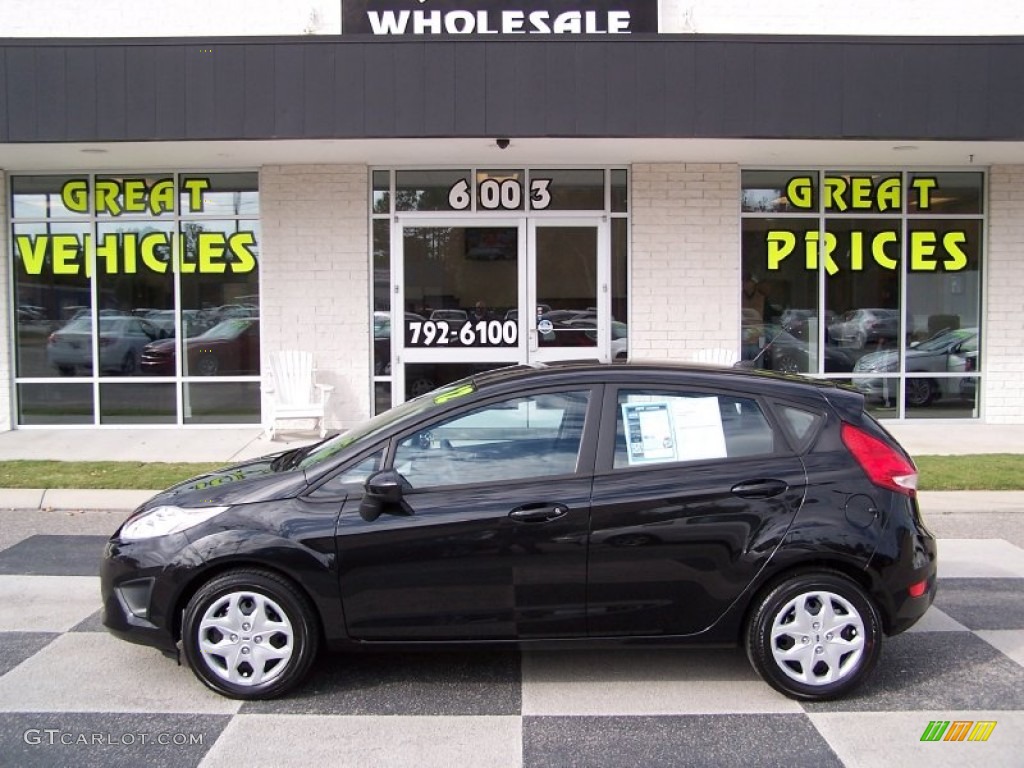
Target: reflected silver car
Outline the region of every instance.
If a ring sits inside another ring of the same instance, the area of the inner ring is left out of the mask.
[[[153,324],[141,318],[127,315],[104,315],[99,318],[99,336],[100,370],[130,376],[137,371],[143,348],[152,341],[165,337],[166,333]],[[92,371],[92,338],[93,322],[90,316],[79,316],[49,336],[47,344],[47,361],[63,375],[74,375],[78,367]]]
[[[972,327],[944,331],[906,350],[905,371],[910,374],[933,372],[963,373],[969,369],[968,359],[972,357],[972,364],[976,363],[979,338],[978,329]],[[942,397],[961,397],[960,378],[911,376],[906,379],[906,402],[908,406],[917,407],[925,406]],[[899,372],[899,350],[889,349],[863,355],[854,366],[854,372],[859,373],[875,372],[893,374]],[[878,400],[892,400],[896,393],[895,382],[880,378],[854,380],[852,384],[868,398]]]

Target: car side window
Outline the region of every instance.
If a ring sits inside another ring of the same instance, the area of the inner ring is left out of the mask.
[[[310,498],[329,497],[337,497],[352,494],[361,494],[366,480],[382,466],[384,451],[380,449],[339,472],[320,485],[310,494]]]
[[[771,454],[775,449],[775,435],[757,402],[752,399],[712,393],[650,390],[619,390],[616,414],[616,441],[613,468],[622,468],[655,464],[753,456]]]
[[[796,445],[801,449],[805,447],[823,419],[820,413],[809,411],[789,405],[778,404],[777,412],[791,431],[796,441]]]
[[[505,399],[429,426],[402,439],[395,450],[394,467],[414,489],[478,483],[492,483],[549,476],[572,474],[576,471],[590,391],[584,390],[534,394]]]

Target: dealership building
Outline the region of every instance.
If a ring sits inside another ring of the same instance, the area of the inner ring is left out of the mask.
[[[114,2],[78,18],[72,4],[14,2],[0,12],[0,264],[7,283],[0,305],[0,428],[259,425],[268,411],[270,360],[280,350],[312,351],[320,382],[333,386],[327,426],[339,430],[436,386],[491,367],[576,359],[736,359],[751,367],[834,379],[858,387],[879,419],[933,422],[939,441],[950,423],[1024,424],[1024,164],[1024,35],[1020,11],[937,1],[926,19],[914,18],[910,3],[862,2],[855,17],[824,2],[781,2],[751,13],[738,2],[534,0],[357,0],[308,7],[290,3],[165,3],[167,17],[142,17],[135,4]]]

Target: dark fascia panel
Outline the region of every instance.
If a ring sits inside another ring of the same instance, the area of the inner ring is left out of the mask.
[[[478,36],[456,39],[396,39],[328,37],[92,40],[0,40],[0,142],[67,142],[478,137],[501,135],[520,137],[993,140],[1024,140],[1024,98],[1018,76],[1024,69],[1024,37],[890,38],[664,35],[556,39],[518,36]]]

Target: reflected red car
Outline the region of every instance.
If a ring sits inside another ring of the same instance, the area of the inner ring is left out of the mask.
[[[224,375],[254,375],[259,373],[259,321],[251,318],[230,318],[219,323],[201,335],[185,340],[186,360],[183,373],[187,375],[207,376]],[[174,375],[177,339],[171,338],[149,344],[142,350],[141,371],[149,375]]]

